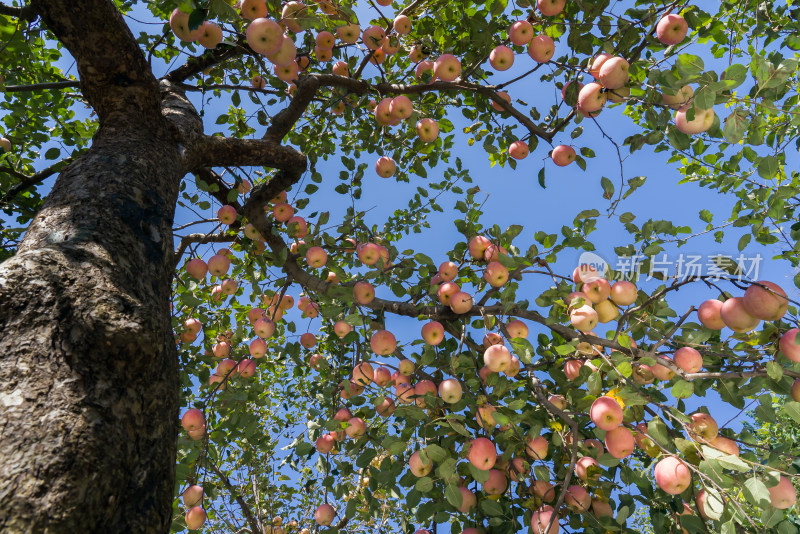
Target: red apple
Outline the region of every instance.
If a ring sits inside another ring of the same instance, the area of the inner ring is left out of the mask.
[[[563,167],[568,165],[576,160],[576,152],[571,146],[565,145],[558,145],[551,151],[551,157],[554,163],[558,166]]]
[[[458,273],[458,265],[450,261],[446,261],[441,263],[438,269],[438,274],[441,281],[449,282],[453,280],[457,277]]]
[[[509,146],[508,153],[510,157],[517,160],[521,160],[527,157],[529,153],[529,148],[527,144],[523,141],[515,141]]]
[[[759,321],[758,317],[754,317],[749,313],[744,305],[744,299],[741,297],[734,297],[724,301],[720,309],[720,315],[726,326],[735,332],[743,333],[751,331],[758,326]]]
[[[599,303],[608,299],[611,293],[611,287],[608,281],[604,278],[597,278],[584,284],[580,291],[589,297],[589,299],[595,304]]]
[[[598,77],[604,88],[611,90],[622,88],[629,80],[629,64],[623,57],[612,57],[603,63],[598,73]]]
[[[393,23],[393,28],[395,32],[401,35],[405,35],[409,33],[411,29],[411,22],[408,16],[401,14],[396,16]]]
[[[422,380],[414,386],[414,394],[417,398],[415,399],[415,403],[421,407],[425,409],[426,405],[424,397],[427,395],[437,396],[437,389],[435,385],[432,381],[428,380]]]
[[[509,38],[514,45],[523,46],[529,43],[533,36],[533,28],[530,22],[526,20],[518,20],[511,25],[508,32]]]
[[[537,460],[543,460],[546,458],[548,450],[548,440],[542,436],[538,436],[536,437],[530,437],[527,442],[526,447],[526,453],[533,458]]]
[[[506,476],[502,471],[495,469],[491,469],[489,472],[489,477],[482,485],[483,491],[488,495],[500,495],[505,492],[508,487],[508,481]]]
[[[340,40],[347,44],[355,44],[361,32],[359,24],[347,24],[336,29],[336,33]]]
[[[384,178],[388,178],[395,174],[396,169],[396,165],[393,159],[385,156],[380,158],[376,161],[375,169],[378,175]]]
[[[514,52],[509,48],[503,45],[500,45],[494,48],[490,54],[489,59],[491,65],[495,70],[502,71],[508,70],[514,64]],[[448,82],[453,80],[444,80]]]
[[[272,20],[263,17],[259,17],[252,21],[247,28],[246,33],[246,39],[249,46],[256,52],[265,56],[275,54],[280,50],[284,43],[284,38],[283,31],[278,23]]]
[[[678,130],[689,135],[701,133],[707,131],[712,125],[714,121],[715,115],[713,108],[704,110],[695,107],[695,115],[692,121],[688,120],[687,113],[691,106],[687,104],[681,107],[675,114],[675,124]]]
[[[192,408],[186,411],[181,420],[183,428],[187,431],[196,430],[205,426],[205,421],[203,412],[201,410]]]
[[[738,457],[740,454],[739,448],[736,442],[723,436],[719,435],[709,441],[709,445],[727,454],[733,455]]]
[[[318,525],[327,526],[331,525],[336,514],[335,509],[331,505],[326,503],[319,506],[315,512],[314,516],[315,520]]]
[[[718,425],[714,418],[708,414],[700,412],[697,412],[691,415],[692,422],[687,425],[688,430],[693,437],[701,441],[709,442],[718,436]]]
[[[309,333],[305,333],[300,336],[300,342],[303,347],[308,348],[313,348],[316,344],[316,338],[313,334]]]
[[[471,295],[463,291],[460,291],[452,295],[450,299],[449,305],[452,311],[457,314],[462,314],[467,313],[473,308],[473,300]]]
[[[462,496],[462,505],[458,508],[460,512],[465,514],[468,513],[477,506],[477,501],[476,497],[473,492],[466,488],[460,485],[459,490]]]
[[[687,34],[688,30],[688,24],[684,18],[676,14],[667,14],[660,19],[656,27],[656,34],[659,41],[664,44],[669,45],[674,45],[683,41]]]
[[[782,288],[776,284],[768,281],[759,281],[750,285],[743,296],[743,304],[748,313],[753,316],[766,321],[775,321],[781,319],[786,313],[788,306],[788,300],[786,294]]]
[[[623,411],[619,404],[614,398],[606,396],[600,396],[593,403],[590,410],[590,418],[597,427],[607,431],[612,430],[620,425],[623,419]]]
[[[554,16],[560,14],[563,10],[566,4],[566,0],[537,0],[536,5],[537,9],[545,16]]]
[[[373,286],[369,282],[363,281],[358,281],[353,287],[353,292],[354,298],[359,304],[364,305],[369,304],[375,297],[375,291]]]
[[[493,287],[498,288],[503,286],[508,280],[509,276],[509,272],[507,268],[499,262],[495,261],[491,261],[486,267],[484,271],[484,279]]]
[[[437,78],[443,81],[448,82],[454,81],[461,73],[461,63],[453,54],[443,54],[434,62],[434,73]]]
[[[422,326],[421,335],[425,342],[434,346],[438,346],[443,341],[444,331],[443,325],[437,321],[431,321]]]
[[[555,43],[549,36],[541,34],[535,37],[530,41],[528,48],[528,53],[531,58],[538,63],[545,63],[551,60],[554,54],[555,48]]]
[[[187,262],[185,268],[188,274],[194,278],[198,280],[205,280],[206,275],[208,271],[208,268],[206,264],[203,260],[198,258],[194,258]]]
[[[527,325],[520,320],[514,320],[509,322],[506,326],[506,330],[512,339],[517,338],[527,338],[529,331]]]
[[[397,345],[395,337],[390,331],[385,330],[381,330],[374,333],[371,338],[370,345],[373,352],[379,355],[388,355],[393,353]]]
[[[319,437],[315,442],[315,447],[318,452],[322,454],[326,454],[332,451],[334,447],[335,443],[334,437],[330,434],[326,434]]]
[[[789,479],[781,475],[778,484],[768,489],[770,496],[770,502],[772,506],[778,509],[787,509],[793,507],[796,501],[796,491],[790,479]]]
[[[626,427],[620,426],[606,432],[605,441],[606,448],[610,454],[616,458],[621,459],[631,455],[635,446],[635,441],[632,432]]]
[[[578,107],[583,111],[590,114],[601,110],[607,99],[607,93],[602,92],[603,87],[600,83],[592,82],[585,85],[580,91],[578,97]]]
[[[699,321],[707,328],[715,330],[720,330],[726,326],[721,316],[721,309],[724,302],[714,299],[710,299],[703,302],[698,308],[697,313]]]
[[[439,396],[446,402],[450,404],[455,404],[461,400],[463,393],[462,387],[459,381],[454,378],[448,379],[441,382],[438,389]]]
[[[627,306],[634,303],[637,297],[637,290],[636,285],[631,282],[622,280],[614,283],[611,288],[610,297],[614,303],[620,306]]]
[[[467,458],[475,467],[481,470],[489,470],[496,464],[497,455],[495,445],[487,438],[480,437],[471,441]]]
[[[198,40],[203,34],[202,26],[192,30],[189,29],[189,13],[186,13],[177,8],[172,11],[169,22],[171,28],[175,34],[181,41],[188,42],[193,42]]]
[[[574,485],[567,488],[565,503],[571,510],[577,513],[582,513],[587,511],[591,505],[591,495],[581,486]]]
[[[578,330],[583,332],[587,332],[593,329],[598,323],[599,318],[597,312],[590,306],[585,304],[579,308],[573,309],[570,313],[570,320],[572,325]]]
[[[695,349],[690,347],[682,347],[677,350],[673,356],[673,360],[675,364],[687,373],[696,373],[702,369],[703,363],[702,355]]]
[[[656,464],[654,472],[655,480],[659,487],[667,493],[673,495],[680,494],[690,486],[692,478],[691,472],[687,465],[675,456],[667,456]]]
[[[673,95],[666,92],[662,93],[662,102],[670,108],[675,110],[679,109],[688,103],[691,99],[694,92],[692,87],[688,85],[685,85]]]
[[[390,370],[382,366],[374,369],[373,380],[378,387],[384,387],[391,383],[392,379]]]
[[[265,0],[242,0],[240,8],[240,13],[243,18],[250,20],[254,20],[258,18],[265,17],[268,13],[268,11]]]
[[[412,375],[415,371],[416,366],[414,362],[408,359],[404,359],[399,362],[398,366],[398,370],[400,374],[408,376]]]
[[[437,123],[434,119],[428,118],[424,118],[419,120],[416,126],[417,134],[421,141],[428,143],[435,141],[439,133],[439,128]]]
[[[672,380],[674,373],[671,369],[666,366],[660,364],[656,364],[651,367],[651,371],[656,379],[664,381]],[[658,359],[668,361],[673,361],[668,356],[660,355],[656,358]]]
[[[535,534],[558,534],[560,530],[559,521],[559,517],[551,506],[542,506],[539,510],[534,512],[531,516],[531,531]],[[537,4],[540,2],[545,2],[549,0],[537,0]]]
[[[382,27],[373,25],[365,29],[362,35],[362,39],[366,47],[371,50],[376,50],[381,47],[386,37],[386,33]]]
[[[506,370],[510,364],[511,360],[511,354],[507,348],[502,345],[494,344],[486,349],[483,356],[484,362],[487,368],[493,372],[502,372]]]
[[[185,517],[185,521],[186,525],[189,530],[193,530],[200,529],[205,522],[207,517],[204,509],[200,506],[196,506],[191,508],[186,512]]]
[[[191,508],[197,506],[201,506],[203,498],[204,493],[202,487],[197,485],[191,485],[183,492],[182,496],[185,507]]]
[[[575,472],[580,480],[587,481],[596,479],[599,475],[597,473],[593,474],[590,474],[590,469],[592,466],[599,470],[601,465],[591,456],[582,456],[577,462],[575,468]]]
[[[366,386],[370,385],[374,378],[374,371],[371,365],[367,362],[361,362],[354,367],[352,374],[352,380],[358,384]]]
[[[468,250],[471,257],[478,260],[483,260],[485,252],[491,244],[490,240],[484,236],[478,235],[471,239],[468,245]]]
[[[252,377],[256,373],[257,369],[256,363],[252,360],[248,359],[244,359],[237,364],[237,372],[240,376],[244,378],[248,378]]]
[[[782,335],[779,342],[779,348],[782,354],[794,362],[800,362],[800,344],[798,344],[797,334],[800,330],[797,328],[792,328]]]

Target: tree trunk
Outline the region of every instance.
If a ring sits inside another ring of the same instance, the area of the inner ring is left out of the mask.
[[[168,532],[171,521],[178,422],[178,363],[170,320],[170,287],[172,275],[172,222],[182,168],[178,144],[166,121],[116,115],[112,124],[103,125],[88,153],[63,171],[15,256],[0,265],[0,533],[125,533]]]

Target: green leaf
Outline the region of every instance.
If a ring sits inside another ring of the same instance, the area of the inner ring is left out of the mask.
[[[445,488],[445,497],[449,503],[453,506],[457,508],[461,507],[463,503],[463,496],[461,492],[458,487],[454,484],[448,484]]]
[[[60,154],[60,148],[56,147],[52,147],[45,152],[45,159],[50,160],[52,160],[58,158]]]
[[[448,457],[447,452],[441,447],[435,444],[429,444],[424,449],[428,457],[436,463],[440,463]]]
[[[706,494],[705,511],[709,519],[716,521],[720,519],[724,512],[725,505],[722,497],[717,489],[709,486],[708,485],[705,489]]]
[[[669,436],[667,427],[659,417],[654,417],[647,425],[647,434],[660,445],[666,448],[670,445],[672,441]]]
[[[760,479],[753,477],[746,480],[742,488],[743,496],[753,505],[759,508],[766,509],[770,504],[770,495],[767,487]]]
[[[751,466],[736,456],[727,454],[711,447],[704,445],[702,447],[703,456],[708,460],[715,460],[724,468],[743,472],[747,472],[751,470]]]
[[[433,488],[433,480],[428,476],[418,479],[414,487],[418,491],[423,494],[430,492]]]
[[[188,20],[188,27],[190,31],[196,30],[205,20],[207,15],[207,9],[195,9],[190,13]]]
[[[726,141],[733,144],[739,142],[743,139],[749,124],[747,119],[750,113],[745,109],[737,109],[727,117],[724,124],[723,133]]]
[[[783,368],[777,362],[773,361],[769,361],[766,365],[767,375],[773,380],[778,381],[782,378],[783,374]]]
[[[800,425],[800,402],[790,401],[783,404],[783,408],[787,415],[788,415],[796,422]]]
[[[503,510],[501,505],[495,501],[488,499],[483,499],[480,503],[480,509],[486,514],[490,516],[498,517],[503,515]]]
[[[688,398],[692,396],[694,392],[694,386],[693,382],[688,381],[680,379],[672,386],[671,391],[672,395],[677,399]]]
[[[710,109],[713,107],[716,97],[715,91],[708,85],[702,87],[694,93],[693,102],[695,107],[703,110]]]
[[[601,185],[604,191],[603,196],[604,199],[612,199],[614,195],[615,189],[613,184],[611,180],[605,177],[601,177]]]
[[[774,156],[770,155],[762,158],[758,165],[758,175],[765,179],[769,179],[774,178],[777,173],[778,169],[778,159]]]

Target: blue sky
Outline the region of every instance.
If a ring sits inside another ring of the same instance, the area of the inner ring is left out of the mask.
[[[482,222],[485,226],[521,224],[526,228],[515,242],[523,252],[532,242],[533,233],[538,230],[559,234],[562,225],[570,225],[578,211],[595,208],[604,214],[609,202],[602,198],[601,176],[608,176],[618,188],[619,164],[614,146],[604,138],[592,120],[583,120],[584,133],[575,145],[591,147],[598,157],[588,159],[586,172],[574,165],[561,169],[546,160],[546,190],[537,183],[537,174],[549,148],[544,142],[514,169],[491,165],[480,143],[468,147],[462,128],[469,125],[456,109],[450,115],[457,134],[453,155],[460,157],[476,184],[487,194]],[[729,215],[734,199],[693,184],[677,185],[681,178],[676,165],[666,163],[668,153],[655,154],[646,148],[628,156],[627,148],[623,147],[625,179],[646,174],[647,183],[624,201],[612,218],[600,218],[597,231],[590,236],[597,248],[597,253],[613,263],[615,259],[613,248],[630,240],[616,217],[626,211],[634,213],[638,224],[649,218],[671,220],[677,225],[689,225],[700,231],[705,224],[697,217],[700,210],[707,209],[715,214],[714,223],[720,223]],[[441,179],[446,166],[439,164],[426,179],[411,175],[411,184],[379,178],[373,171],[376,155],[363,158],[368,167],[358,208],[369,211],[366,221],[381,226],[387,214],[406,205],[417,187]],[[400,250],[411,248],[429,255],[436,263],[447,260],[445,255],[461,237],[453,224],[453,213],[448,210],[460,197],[450,194],[440,200],[446,212],[429,214],[430,229],[422,235],[411,234],[395,246]],[[667,248],[668,258],[674,262],[679,253],[709,256],[717,253],[738,256],[737,243],[742,230],[728,227],[722,244],[715,243],[711,234],[699,236],[680,249]],[[770,260],[776,249],[751,245],[745,251],[746,256],[763,255],[759,278],[778,282],[792,298],[798,298],[798,292],[791,281],[795,273],[788,263]],[[337,180],[326,180],[301,215],[320,210],[331,211],[331,224],[338,222],[348,205],[346,197],[333,192]],[[612,106],[602,112],[597,121],[618,143],[638,130],[622,112],[622,106]],[[670,302],[679,314],[689,306],[718,295],[703,285],[696,284],[670,296]],[[511,86],[510,96],[556,101],[558,91],[535,82],[521,81]],[[389,317],[386,322],[402,341],[409,342],[417,337],[421,323],[415,320]],[[218,114],[228,112],[229,94],[205,108],[206,132],[221,130],[214,122]],[[534,62],[525,54],[518,56],[511,70],[497,76],[497,80],[510,79],[530,68]],[[561,255],[555,267],[560,274],[569,275],[577,261],[577,252]],[[323,176],[336,177],[343,168],[337,159],[319,163],[318,169]],[[179,208],[175,226],[196,220],[193,212]],[[722,404],[711,409],[719,409],[717,421],[724,421],[737,412]],[[548,284],[537,280],[529,284],[531,302]],[[160,25],[146,26],[130,21],[135,31],[160,31]],[[200,248],[206,258],[224,245],[209,245]],[[554,141],[570,144],[569,127]],[[715,401],[712,396],[693,400],[690,407]],[[299,320],[299,325],[310,324],[312,332],[320,326],[317,321]],[[660,285],[658,281],[643,281],[639,286],[647,289]],[[200,93],[189,93],[189,97],[200,107]],[[151,20],[149,14],[136,12],[137,20]],[[215,205],[204,215],[211,219],[219,206]],[[369,77],[375,73],[374,67],[368,66],[364,76]],[[724,117],[724,106],[717,106],[716,112]],[[295,309],[287,317],[300,319]],[[293,288],[290,293],[297,297],[299,289]],[[379,288],[378,296],[390,296]],[[412,123],[398,128],[414,128]],[[198,231],[204,226],[196,226],[190,231]],[[70,65],[65,62],[63,67],[69,72]]]

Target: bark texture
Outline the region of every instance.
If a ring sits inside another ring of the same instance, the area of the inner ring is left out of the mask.
[[[97,114],[100,126],[91,148],[62,171],[14,257],[0,265],[0,532],[4,534],[167,533],[171,524],[177,436],[179,383],[177,351],[170,320],[170,289],[174,268],[172,225],[180,180],[186,173],[232,162],[241,165],[265,165],[286,170],[277,174],[271,188],[284,187],[298,178],[307,165],[304,155],[279,143],[292,121],[309,102],[318,84],[302,91],[302,106],[296,104],[264,140],[243,140],[204,136],[199,114],[174,83],[195,72],[197,59],[158,82],[130,31],[111,0],[32,0],[30,6],[49,31],[70,50],[78,65],[81,92]],[[208,56],[221,62],[232,52]]]
[[[182,96],[159,86],[112,1],[36,0],[32,4],[46,26],[68,47],[78,63],[82,92],[98,114],[101,126],[90,150],[62,171],[41,211],[31,225],[16,255],[0,266],[0,533],[131,533],[168,532],[171,523],[178,419],[178,363],[170,320],[169,298],[173,268],[171,228],[180,179],[186,173],[181,132],[188,125],[199,127],[198,116]]]
[[[152,137],[142,127],[124,132],[101,132],[88,154],[68,167],[61,175],[16,256],[0,266],[0,418],[0,532],[166,532],[171,519],[178,408],[178,370],[169,312],[171,269],[171,224],[181,171],[177,148],[166,130]]]

